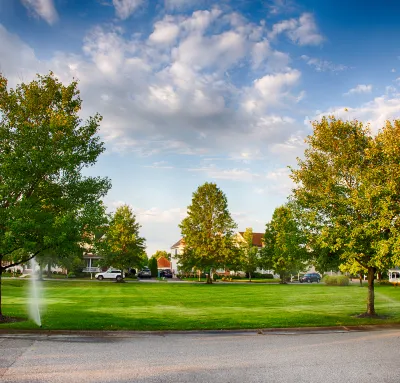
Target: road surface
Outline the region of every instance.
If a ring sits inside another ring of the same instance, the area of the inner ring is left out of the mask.
[[[386,329],[375,331],[325,331],[314,333],[295,332],[261,333],[254,332],[159,334],[140,334],[128,333],[106,334],[100,336],[68,335],[0,334],[0,382],[6,383],[59,382],[136,382],[140,383],[163,382],[249,383],[254,382],[316,382],[320,383],[373,382],[400,383],[400,329]]]

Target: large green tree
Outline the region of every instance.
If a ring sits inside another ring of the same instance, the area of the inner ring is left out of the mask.
[[[59,250],[62,255],[75,250],[85,235],[103,222],[105,212],[100,200],[110,188],[110,181],[104,178],[83,176],[81,170],[95,164],[98,157],[105,149],[97,134],[102,116],[96,115],[84,122],[79,116],[82,103],[76,81],[64,86],[53,74],[42,76],[38,75],[35,81],[20,84],[14,89],[8,89],[6,78],[0,74],[0,276],[5,269],[27,262],[35,256],[51,249]],[[2,317],[0,291],[0,319]]]
[[[275,209],[271,221],[266,224],[266,229],[264,237],[264,247],[261,251],[261,260],[262,266],[266,269],[273,269],[276,273],[280,275],[281,283],[285,283],[289,273],[302,271],[308,258],[307,243],[307,239],[295,212],[295,205],[289,203]]]
[[[227,199],[224,193],[213,183],[206,183],[198,187],[198,188],[193,194],[191,205],[187,208],[187,217],[183,219],[179,226],[181,230],[185,247],[183,252],[177,256],[178,259],[183,269],[194,268],[209,270],[209,276],[208,283],[211,283],[213,271],[219,267],[223,267],[231,262],[233,257],[237,255],[237,249],[234,244],[233,239],[233,230],[237,227],[231,216],[228,209]]]
[[[400,121],[389,122],[373,136],[369,128],[358,121],[345,121],[332,117],[324,118],[320,121],[315,121],[313,134],[306,139],[308,146],[302,159],[298,159],[298,169],[292,169],[292,178],[297,185],[294,195],[299,204],[314,217],[313,227],[319,246],[328,249],[328,254],[339,257],[342,264],[351,269],[355,263],[368,271],[368,294],[366,316],[376,316],[374,302],[374,281],[376,272],[400,264],[400,219]]]
[[[136,221],[136,217],[131,208],[127,205],[122,205],[112,214],[110,222],[106,229],[102,239],[98,244],[97,249],[99,254],[103,257],[101,262],[106,266],[112,266],[121,269],[122,273],[126,269],[140,266],[147,257],[145,250],[145,239],[139,235],[140,224]]]

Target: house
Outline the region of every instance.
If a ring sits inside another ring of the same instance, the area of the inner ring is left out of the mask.
[[[166,258],[162,256],[163,257],[158,258],[157,261],[157,266],[158,270],[167,270],[165,269],[171,270],[171,262]]]
[[[179,262],[177,258],[177,255],[182,254],[185,247],[184,239],[182,238],[177,242],[171,246],[171,270],[178,274]],[[253,233],[253,238],[252,242],[254,246],[258,247],[260,250],[263,246],[263,241],[264,233]],[[238,244],[245,242],[244,236],[244,232],[238,232],[234,234],[234,241]],[[228,275],[232,272],[226,269],[220,269],[216,271],[219,274],[223,274]],[[257,272],[264,273],[269,273],[269,270],[266,271],[262,270],[257,270]]]
[[[179,262],[176,256],[182,254],[183,250],[184,250],[185,246],[183,238],[182,238],[177,242],[171,246],[171,269],[173,273],[178,274]]]
[[[97,273],[102,271],[102,270],[98,265],[101,258],[101,257],[91,252],[86,252],[83,254],[83,258],[86,264],[82,271],[86,273]]]
[[[253,235],[252,241],[252,245],[257,247],[261,249],[264,245],[264,233],[252,233]],[[239,232],[235,234],[235,240],[237,244],[246,242],[245,241],[244,236],[245,232]]]

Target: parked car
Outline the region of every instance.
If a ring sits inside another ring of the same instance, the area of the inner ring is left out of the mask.
[[[151,278],[151,270],[148,268],[144,268],[138,273],[138,277],[141,278]]]
[[[161,270],[160,273],[160,277],[168,278],[172,278],[173,276],[172,271],[169,269],[164,269],[166,270]]]
[[[321,276],[317,273],[308,273],[301,277],[300,276],[300,281],[301,283],[306,282],[310,283],[314,282],[318,282],[319,283],[321,279]]]
[[[122,279],[122,274],[121,270],[111,268],[106,271],[95,274],[95,278],[99,280],[108,279],[114,279],[117,281],[123,280]]]

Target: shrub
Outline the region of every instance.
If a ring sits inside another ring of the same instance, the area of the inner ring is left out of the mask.
[[[339,275],[333,276],[325,275],[322,280],[326,285],[345,286],[349,285],[349,279],[347,276],[343,275]]]
[[[69,272],[67,275],[67,278],[76,278],[76,276],[73,272]]]
[[[149,261],[149,266],[148,266],[151,271],[151,276],[154,277],[158,277],[158,272],[157,259],[155,257],[151,257]]]
[[[274,279],[273,274],[266,274],[258,273],[254,273],[253,275],[252,273],[252,278],[263,279]]]
[[[379,280],[381,281],[376,281],[376,284],[380,286],[389,286],[393,284],[394,283],[389,282],[389,280]]]

